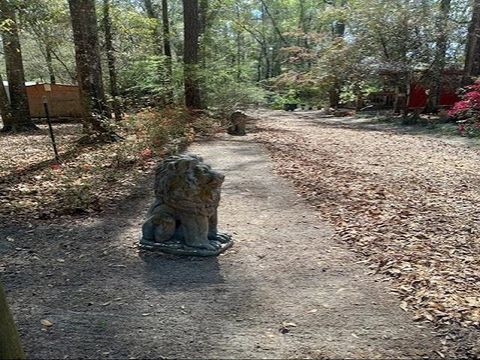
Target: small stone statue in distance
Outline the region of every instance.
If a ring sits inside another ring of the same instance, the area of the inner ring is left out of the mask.
[[[246,128],[247,120],[250,118],[244,112],[237,110],[232,113],[229,118],[230,125],[227,130],[228,134],[233,135],[242,136],[246,135]]]
[[[220,199],[221,186],[224,180],[224,175],[211,169],[209,165],[205,164],[200,156],[189,154],[177,156],[171,156],[162,161],[157,168],[154,188],[156,200],[148,211],[147,218],[143,225],[140,246],[142,248],[180,255],[199,256],[216,256],[230,247],[233,243],[230,235],[217,230],[217,209]]]

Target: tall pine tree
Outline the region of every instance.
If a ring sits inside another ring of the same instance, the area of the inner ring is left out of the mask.
[[[102,71],[97,22],[97,18],[95,8],[95,0],[69,0],[70,13],[75,47],[76,65],[78,81],[83,109],[84,131],[89,134],[102,134],[109,133],[108,127],[106,127],[103,120],[112,116],[107,105],[102,78]]]
[[[14,5],[9,0],[0,0],[0,16],[1,32],[9,87],[10,103],[10,116],[3,119],[3,132],[15,132],[34,129],[37,128],[31,120],[26,89],[22,55]]]
[[[184,75],[185,97],[185,103],[186,107],[193,110],[198,109],[202,109],[202,103],[200,87],[199,62],[199,40],[201,27],[200,18],[199,5],[198,0],[183,0],[184,20]]]

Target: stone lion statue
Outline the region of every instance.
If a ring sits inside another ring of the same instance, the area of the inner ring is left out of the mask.
[[[224,180],[224,175],[215,171],[208,165],[204,163],[202,158],[196,155],[186,154],[187,155],[173,156],[169,157],[160,163],[156,171],[155,183],[154,187],[156,200],[150,208],[142,228],[142,238],[140,242],[142,247],[178,254],[206,256],[217,255],[232,244],[230,235],[217,231],[217,209],[220,199],[221,186]]]
[[[251,118],[243,112],[238,110],[232,113],[229,117],[229,121],[230,125],[227,129],[227,133],[231,135],[235,135],[242,136],[246,135],[246,129],[247,121]]]

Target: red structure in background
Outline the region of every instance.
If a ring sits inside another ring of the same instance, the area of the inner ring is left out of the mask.
[[[426,88],[419,84],[412,84],[410,90],[408,109],[417,109],[424,108],[427,104],[428,97]],[[456,90],[449,87],[442,87],[441,93],[439,101],[439,105],[442,107],[448,108],[454,105],[455,101],[456,102],[462,99],[456,94]]]
[[[382,84],[382,90],[377,92],[372,93],[367,97],[368,104],[377,109],[393,109],[398,112],[403,111],[405,104],[405,94],[401,92],[399,87],[406,75],[406,73],[388,69],[384,69],[379,73]],[[423,111],[427,108],[428,95],[427,93],[429,85],[428,77],[432,75],[427,71],[419,69],[408,74],[411,80],[410,85],[410,91],[408,95],[408,110]],[[452,68],[444,69],[443,75],[442,88],[439,101],[440,108],[450,108],[461,99],[457,94],[462,85],[462,79],[463,71]]]

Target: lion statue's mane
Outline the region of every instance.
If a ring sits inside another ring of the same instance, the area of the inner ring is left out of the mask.
[[[157,167],[154,187],[157,200],[162,203],[167,204],[177,209],[207,215],[211,215],[218,205],[220,200],[221,185],[223,182],[223,175],[213,171],[209,165],[205,164],[200,156],[190,154],[181,156],[172,156],[166,159]]]

